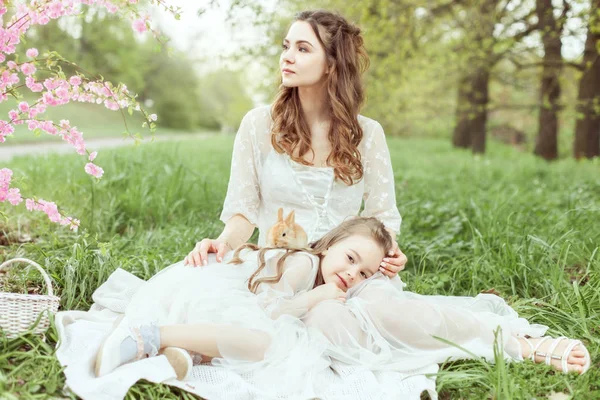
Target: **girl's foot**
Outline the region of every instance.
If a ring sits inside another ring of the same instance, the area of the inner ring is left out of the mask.
[[[158,326],[154,324],[142,325],[139,327],[131,327],[124,323],[120,323],[109,335],[102,344],[97,355],[95,366],[95,373],[98,378],[112,371],[121,365],[147,357],[151,357],[157,355],[160,348],[160,332]]]
[[[175,347],[167,347],[159,353],[165,356],[175,371],[177,376],[177,380],[186,380],[191,374],[192,369],[193,365],[193,361],[192,357],[188,351],[181,348]]]
[[[552,365],[555,369],[563,371],[565,373],[575,371],[581,374],[589,369],[591,361],[589,353],[583,344],[579,340],[569,339],[565,337],[559,337],[555,339],[547,336],[542,338],[530,338],[518,337],[521,344],[522,354],[524,359],[529,359],[537,363],[545,362],[548,365]]]

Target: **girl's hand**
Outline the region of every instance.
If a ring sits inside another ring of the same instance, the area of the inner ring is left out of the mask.
[[[346,302],[346,293],[335,284],[333,283],[326,283],[315,288],[313,291],[318,298],[319,302],[327,300],[338,300],[342,302]]]
[[[393,249],[389,252],[388,257],[384,257],[379,269],[382,273],[390,278],[395,276],[404,269],[406,264],[408,260],[406,256],[401,252],[398,246],[397,242],[394,241],[394,245]]]
[[[195,244],[195,248],[188,254],[184,260],[184,265],[198,266],[207,265],[208,263],[208,253],[217,253],[217,262],[221,262],[225,253],[230,247],[226,241],[219,239],[212,239],[206,238]]]

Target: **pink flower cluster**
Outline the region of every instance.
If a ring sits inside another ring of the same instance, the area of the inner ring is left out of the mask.
[[[62,225],[68,225],[71,230],[77,231],[80,224],[79,220],[74,218],[63,216],[58,210],[57,205],[53,202],[46,201],[42,199],[35,200],[31,199],[27,199],[25,201],[27,210],[32,211],[41,211],[47,214],[49,218],[52,222],[59,223]]]
[[[52,222],[60,223],[62,225],[69,225],[70,229],[76,231],[80,224],[79,220],[69,217],[64,217],[58,210],[56,203],[46,201],[42,199],[36,200],[27,198],[25,201],[26,207],[29,211],[39,210],[47,214]],[[12,170],[5,168],[0,169],[0,202],[7,201],[13,205],[18,205],[23,201],[19,189],[10,187],[12,176]]]
[[[10,184],[12,177],[12,170],[5,168],[0,169],[0,202],[9,201],[12,205],[16,205],[21,204],[22,200],[19,188],[10,188]]]
[[[81,75],[72,76],[68,79],[62,79],[59,69],[54,69],[54,77],[39,81],[35,78],[38,66],[49,68],[47,62],[64,63],[68,62],[48,52],[42,60],[37,49],[31,48],[26,51],[27,62],[6,61],[7,56],[15,53],[25,32],[34,25],[45,25],[53,19],[81,13],[81,5],[93,5],[103,7],[110,13],[120,12],[131,20],[133,29],[141,33],[149,28],[149,17],[140,15],[137,10],[138,0],[33,0],[25,2],[15,2],[13,16],[7,21],[3,20],[10,2],[0,1],[0,103],[8,100],[9,93],[18,93],[23,78],[25,87],[34,93],[40,93],[40,97],[31,104],[21,100],[15,109],[9,111],[7,120],[0,119],[0,143],[4,142],[6,137],[14,133],[14,125],[26,124],[29,130],[40,130],[52,135],[58,135],[73,146],[79,154],[84,156],[87,152],[82,133],[67,120],[62,120],[58,123],[40,118],[48,108],[63,105],[73,101],[101,104],[112,111],[130,107],[137,111],[143,111],[148,124],[154,131],[155,114],[148,116],[124,85],[113,86],[110,82],[93,81]],[[80,220],[62,215],[55,203],[40,199],[36,200],[29,198],[25,200],[27,210],[37,210],[46,213],[52,222],[68,225],[76,231]],[[8,201],[11,205],[18,205],[23,201],[19,189],[11,186],[12,173],[11,169],[3,168],[0,172],[0,202]],[[104,172],[102,168],[93,163],[98,153],[94,152],[89,155],[89,161],[84,168],[87,173],[97,178],[101,178]],[[151,3],[160,5],[178,17],[178,9],[167,5],[161,0],[150,0]]]

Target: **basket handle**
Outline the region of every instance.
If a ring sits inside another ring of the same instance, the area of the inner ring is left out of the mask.
[[[37,268],[40,273],[41,273],[44,280],[48,289],[48,296],[54,296],[52,284],[50,279],[48,275],[44,269],[40,265],[33,261],[25,258],[15,258],[6,261],[0,265],[0,273],[3,269],[3,268],[13,263],[19,262],[23,262],[33,266]]]

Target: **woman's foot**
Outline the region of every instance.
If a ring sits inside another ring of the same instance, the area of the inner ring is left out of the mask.
[[[95,375],[99,377],[109,373],[121,365],[147,357],[156,356],[160,347],[160,332],[158,326],[154,324],[142,325],[139,327],[130,327],[126,323],[122,322],[109,334],[102,344],[97,355],[95,365]]]
[[[585,347],[579,340],[569,339],[565,337],[561,337],[554,339],[548,336],[541,338],[529,338],[519,337],[518,339],[521,345],[523,358],[532,360],[537,363],[545,362],[547,365],[551,365],[556,369],[566,373],[574,371],[580,374],[584,373],[589,368],[591,361],[589,353]]]
[[[193,361],[192,357],[188,351],[181,348],[175,347],[167,347],[159,353],[165,356],[175,371],[178,380],[186,380],[191,374],[192,369],[193,365]]]

